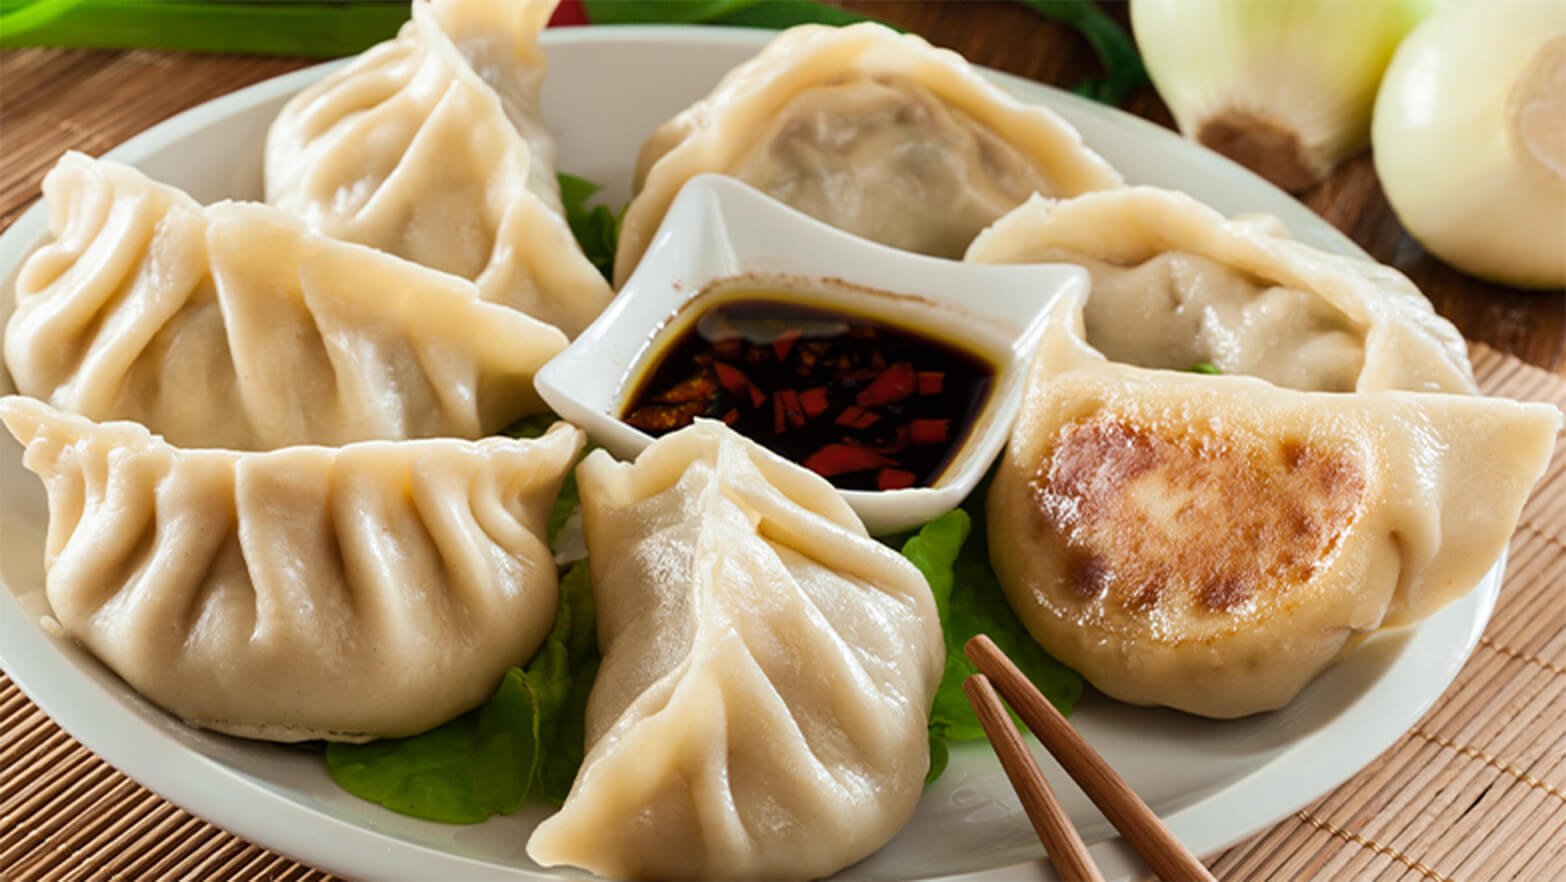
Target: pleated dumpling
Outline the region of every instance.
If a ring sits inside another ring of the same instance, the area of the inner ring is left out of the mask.
[[[536,441],[508,439],[369,442],[338,448],[296,447],[261,453],[176,448],[131,422],[97,424],[20,396],[0,398],[0,419],[25,448],[23,464],[43,479],[49,502],[45,589],[53,615],[66,632],[149,699],[192,725],[241,736],[281,741],[317,739],[355,741],[420,733],[484,701],[509,666],[526,662],[550,629],[558,599],[555,565],[545,539],[551,505],[583,442],[581,432],[561,422]]]
[[[1025,400],[987,499],[991,561],[1015,611],[1041,645],[1108,695],[1134,704],[1165,705],[1205,716],[1227,718],[1282,707],[1361,635],[1418,621],[1471,590],[1504,550],[1526,498],[1550,458],[1562,417],[1554,407],[1458,394],[1390,391],[1344,394],[1291,390],[1252,377],[1207,375],[1113,363],[1083,341],[1083,301],[1075,297],[1057,303],[1032,367]]]
[[[732,70],[707,97],[659,127],[642,147],[636,171],[637,194],[625,214],[615,268],[616,283],[621,285],[635,268],[678,190],[692,177],[703,172],[728,173],[829,224],[890,246],[957,259],[979,231],[1036,192],[1062,197],[1121,184],[1118,174],[1082,143],[1078,133],[1049,109],[1023,103],[983,77],[957,54],[871,22],[840,28],[806,25],[783,32],[755,58]]]
[[[1063,200],[1032,198],[975,239],[965,259],[983,263],[1072,262],[1090,270],[1092,295],[1085,308],[1086,340],[1112,360],[1156,368],[1183,369],[1205,362],[1226,373],[1253,375],[1288,388],[1313,391],[1370,391],[1386,389],[1473,392],[1475,388],[1462,337],[1400,272],[1365,260],[1330,254],[1291,239],[1280,221],[1262,214],[1231,220],[1185,194],[1148,187],[1130,187]]]
[[[600,450],[578,469],[603,661],[587,707],[587,756],[562,809],[538,827],[527,847],[541,865],[572,864],[613,879],[805,879],[825,876],[881,848],[912,814],[929,766],[927,716],[944,667],[944,649],[933,597],[921,574],[897,553],[869,538],[859,520],[824,479],[778,458],[715,422],[702,422],[657,440],[632,464],[618,464]]]
[[[26,259],[18,278],[15,310],[5,330],[5,359],[19,391],[96,420],[135,419],[178,445],[259,449],[306,443],[339,444],[358,440],[487,435],[544,407],[531,383],[537,370],[568,343],[559,330],[516,311],[481,301],[472,283],[360,246],[321,237],[281,210],[258,204],[223,203],[204,208],[180,191],[151,181],[130,167],[68,153],[44,180],[54,239]]]
[[[411,19],[396,38],[371,48],[349,65],[300,92],[287,103],[268,131],[265,162],[266,200],[301,216],[313,227],[333,237],[366,244],[477,282],[484,299],[520,309],[575,336],[612,298],[611,288],[579,248],[562,214],[554,162],[555,146],[541,119],[538,94],[548,66],[537,40],[559,0],[416,0]]]

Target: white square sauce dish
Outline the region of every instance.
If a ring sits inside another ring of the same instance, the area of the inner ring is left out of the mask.
[[[612,304],[565,350],[539,371],[535,385],[547,404],[621,459],[635,457],[653,438],[621,417],[636,387],[684,317],[742,287],[769,287],[801,292],[801,300],[894,326],[931,330],[993,366],[994,374],[969,426],[959,428],[956,448],[926,486],[876,490],[838,490],[872,533],[882,534],[912,528],[956,507],[973,490],[1002,448],[1020,403],[1028,361],[1039,338],[1048,308],[1058,297],[1086,291],[1087,273],[1079,267],[1051,264],[977,265],[925,256],[883,246],[833,228],[787,206],[734,179],[711,174],[694,177],[678,195],[642,261]]]

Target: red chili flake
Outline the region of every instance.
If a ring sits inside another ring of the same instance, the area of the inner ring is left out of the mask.
[[[946,442],[950,436],[950,419],[923,418],[913,420],[910,426],[911,441],[916,444],[936,444]]]
[[[830,407],[826,387],[819,386],[805,390],[799,394],[800,403],[809,418],[815,418],[825,412]]]
[[[912,486],[917,478],[913,473],[905,470],[888,468],[882,468],[877,476],[877,488],[883,491],[901,489]]]
[[[864,430],[875,424],[880,419],[879,415],[856,406],[849,406],[844,409],[835,420],[835,424],[858,430]]]
[[[882,454],[893,455],[903,452],[909,445],[911,441],[911,430],[906,424],[897,427],[891,440],[884,444],[876,445],[873,449]]]
[[[737,396],[742,394],[750,383],[746,375],[736,367],[720,362],[716,362],[714,367],[719,383],[730,393]]]
[[[881,468],[892,465],[892,461],[867,448],[841,443],[829,443],[812,454],[804,462],[805,467],[827,478],[849,473]]]
[[[732,408],[721,417],[721,419],[724,423],[731,426],[735,424],[739,418],[739,413],[737,409]]]
[[[890,366],[857,395],[856,402],[860,407],[875,407],[893,403],[909,396],[915,391],[917,383],[913,366],[908,362],[899,362]]]
[[[789,353],[803,333],[798,329],[788,329],[772,342],[772,347],[777,359],[780,363],[786,361]]]
[[[797,428],[804,426],[806,422],[806,417],[799,393],[792,389],[783,389],[775,394],[776,399],[781,402],[782,411],[785,416],[790,427]]]
[[[785,407],[782,391],[773,396],[774,409],[773,420],[774,434],[779,435],[784,434],[786,428]]]
[[[760,408],[766,401],[768,396],[755,383],[747,381],[748,389],[753,407]]]
[[[917,375],[917,390],[919,395],[924,396],[941,394],[944,386],[944,372],[938,371],[919,371]]]

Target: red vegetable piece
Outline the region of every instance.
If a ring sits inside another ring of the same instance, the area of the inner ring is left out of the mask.
[[[773,396],[774,409],[773,422],[774,433],[777,435],[783,435],[786,429],[785,406],[782,391]]]
[[[722,362],[715,362],[714,367],[719,383],[729,393],[737,396],[743,394],[749,382],[745,374],[737,368]]]
[[[919,371],[917,375],[917,391],[920,396],[938,395],[942,393],[944,384],[944,371]]]
[[[914,484],[916,477],[912,472],[900,469],[884,468],[877,474],[877,487],[883,491],[907,488]]]
[[[809,469],[827,478],[843,474],[880,468],[892,465],[892,461],[865,447],[839,443],[828,443],[806,459],[803,464]]]
[[[800,403],[807,417],[812,418],[818,417],[829,408],[829,401],[826,388],[819,386],[805,390],[799,394]]]
[[[891,365],[857,395],[856,402],[859,406],[865,408],[881,406],[898,401],[914,393],[917,383],[914,369],[910,362],[898,362]]]
[[[798,428],[804,426],[806,422],[806,417],[801,402],[799,393],[792,389],[783,389],[776,393],[775,397],[781,404],[782,411],[790,428]]]
[[[936,444],[946,442],[950,436],[950,419],[921,418],[913,420],[910,426],[911,441],[916,444]]]
[[[891,440],[885,444],[877,445],[873,449],[882,454],[893,455],[903,452],[909,445],[911,441],[911,432],[908,425],[902,425],[897,427]]]
[[[861,430],[867,429],[880,420],[879,415],[856,406],[849,406],[842,411],[834,422],[839,425],[854,429]]]
[[[768,395],[752,382],[747,381],[749,393],[753,407],[759,408],[766,402]]]
[[[791,329],[786,331],[772,342],[772,347],[778,361],[785,362],[794,345],[801,338],[801,331],[797,329]]]
[[[737,409],[731,407],[721,418],[724,423],[731,426],[735,424],[739,418],[739,413]]]

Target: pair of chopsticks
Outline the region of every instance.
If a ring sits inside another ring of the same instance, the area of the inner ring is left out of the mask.
[[[1103,882],[1103,877],[1076,828],[1072,824],[1001,703],[1002,695],[1046,748],[1155,873],[1167,882],[1214,881],[1214,877],[1094,749],[1090,746],[988,636],[978,634],[965,645],[965,653],[980,671],[965,680],[963,689],[1058,874],[1066,881]]]

